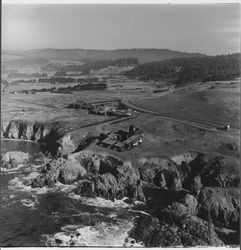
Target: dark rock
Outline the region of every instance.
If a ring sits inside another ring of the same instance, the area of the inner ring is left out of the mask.
[[[179,234],[178,234],[181,239],[184,246],[206,246],[204,245],[213,246],[224,246],[223,242],[219,239],[215,231],[213,224],[207,222],[197,217],[188,215],[183,217],[182,218],[179,223],[182,225]]]
[[[240,210],[239,189],[237,188],[228,189],[220,188],[211,188],[205,187],[207,188],[202,189],[199,194],[197,199],[199,204],[198,205],[198,216],[203,219],[212,222],[215,226],[220,227],[224,227],[230,229],[239,230]]]
[[[99,174],[111,173],[115,178],[118,178],[119,173],[118,168],[118,166],[122,166],[124,164],[121,161],[113,157],[105,157],[100,159],[99,168]]]
[[[180,171],[178,169],[176,164],[172,161],[168,159],[163,159],[156,163],[155,163],[147,161],[139,166],[140,178],[145,182],[149,183],[149,184],[153,183],[154,184],[158,187],[165,189],[177,190],[181,190],[182,186],[182,175]]]
[[[94,197],[92,198],[96,197],[96,195],[94,187],[94,183],[88,180],[82,180],[84,181],[79,181],[77,185],[77,187],[75,193],[76,194],[77,194],[84,197]]]
[[[186,214],[186,212],[179,216],[176,210],[176,220],[178,217],[178,221],[172,221],[170,224],[162,221],[157,220],[157,218],[147,215],[143,215],[136,219],[135,224],[129,235],[138,242],[144,242],[146,247],[172,247],[183,246],[187,247],[202,246],[223,246],[223,242],[220,240],[215,232],[214,227],[212,224],[202,220],[199,218]]]
[[[162,188],[164,188],[172,190],[181,190],[182,186],[182,182],[180,174],[177,170],[166,169],[162,169],[155,177],[154,180],[154,184],[159,187]]]
[[[45,176],[41,175],[32,181],[34,182],[31,183],[31,187],[34,188],[41,188],[46,186],[49,187],[53,187],[56,182],[56,180],[53,176],[46,174]]]
[[[62,244],[62,240],[61,240],[57,238],[56,240],[55,238],[55,243],[58,244]]]
[[[133,201],[138,200],[145,201],[145,197],[143,193],[139,172],[131,163],[123,162],[113,157],[108,157],[99,155],[91,154],[88,151],[81,154],[79,153],[73,154],[68,156],[68,159],[60,158],[53,160],[44,167],[39,176],[32,181],[31,185],[33,188],[46,186],[51,187],[58,181],[65,184],[71,184],[80,180],[86,180],[86,182],[79,182],[76,193],[83,196],[97,196],[112,200],[127,197]],[[91,183],[91,181],[94,186],[94,190]]]
[[[159,229],[160,230],[155,231],[152,236],[149,245],[149,247],[179,247],[183,246],[181,239],[177,233],[178,229],[177,227],[168,225],[161,225]]]
[[[116,178],[110,173],[105,173],[107,174],[99,175],[95,176],[94,181],[94,188],[96,193],[98,197],[102,197],[106,199],[114,200],[119,194],[120,191],[120,197],[122,197],[121,193],[125,191],[124,190],[119,188]]]
[[[238,231],[236,231],[224,228],[215,228],[215,231],[220,239],[226,244],[224,245],[236,245],[236,246],[240,244],[240,236]]]
[[[144,181],[149,183],[153,182],[153,180],[155,176],[156,172],[155,174],[155,167],[151,164],[146,163],[144,164],[139,168],[140,178]]]
[[[187,194],[186,193],[185,197],[180,200],[180,204],[181,203],[189,209],[190,213],[190,214],[195,215],[196,215],[197,211],[198,202],[197,201],[193,195]]]
[[[187,177],[185,178],[183,183],[183,187],[188,189],[192,191],[193,193],[197,193],[201,186],[207,186],[230,187],[237,187],[240,185],[239,168],[239,162],[234,160],[229,159],[224,157],[216,157],[212,159],[208,159],[204,154],[199,153],[195,159],[191,161],[189,165],[191,170]],[[195,180],[196,176],[200,176],[201,180]]]
[[[41,188],[45,186],[49,187],[53,187],[54,185],[57,181],[59,177],[60,170],[61,164],[63,161],[63,159],[58,159],[60,160],[55,160],[50,163],[47,163],[43,169],[41,173],[38,177],[34,179],[31,185],[32,188]]]
[[[154,210],[161,208],[164,208],[170,204],[176,201],[178,201],[184,198],[186,194],[186,191],[182,190],[181,191],[177,191],[162,189],[154,187],[146,186],[143,187],[145,198],[146,196],[147,204],[148,206],[151,211]]]
[[[189,181],[188,188],[192,194],[196,195],[200,192],[199,191],[203,186],[201,179],[202,178],[198,175],[199,176],[195,176]]]
[[[145,246],[150,246],[151,242],[152,235],[159,229],[160,225],[159,220],[153,216],[143,215],[142,216],[135,218],[135,224],[133,228],[130,233],[130,236],[136,240],[136,242],[144,242]]]
[[[177,225],[182,226],[180,223],[180,222],[184,215],[185,216],[191,214],[191,213],[190,209],[182,204],[177,202],[173,202],[172,204],[168,206],[164,209],[156,209],[152,214],[156,217],[161,221],[163,221],[171,225],[173,223]]]

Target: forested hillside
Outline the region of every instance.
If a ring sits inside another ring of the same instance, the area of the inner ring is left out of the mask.
[[[61,66],[55,63],[49,63],[42,67],[43,70],[60,70],[64,72],[67,71],[76,71],[76,72],[80,71],[86,73],[86,71],[92,70],[96,70],[110,66],[123,66],[134,65],[138,64],[138,59],[134,58],[120,58],[122,59],[112,60],[102,60],[90,62],[82,64],[70,64],[63,66],[62,64]]]
[[[240,76],[240,53],[235,53],[237,54],[233,54],[214,56],[198,57],[188,58],[184,58],[165,60],[160,62],[156,62],[148,63],[140,65],[131,71],[125,73],[130,77],[139,77],[146,80],[160,79],[164,79],[170,82],[178,84],[182,84],[182,83],[200,80],[200,81],[225,80],[229,80]]]

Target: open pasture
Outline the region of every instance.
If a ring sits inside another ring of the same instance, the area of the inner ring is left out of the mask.
[[[192,119],[214,122],[222,124],[229,124],[235,128],[239,128],[239,115],[240,111],[239,104],[240,97],[239,84],[234,89],[232,84],[228,87],[222,88],[221,87],[199,91],[186,91],[171,93],[165,96],[140,98],[136,98],[133,103],[138,106],[144,108],[148,110],[155,111],[165,114],[172,115],[179,118]]]

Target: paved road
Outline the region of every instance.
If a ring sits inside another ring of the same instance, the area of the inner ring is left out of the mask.
[[[159,112],[152,111],[139,106],[134,102],[129,100],[126,104],[131,108],[142,113],[146,113],[151,114],[157,116],[159,116],[164,119],[169,120],[187,125],[198,128],[214,132],[218,133],[235,135],[239,135],[239,132],[241,132],[237,129],[233,129],[233,127],[230,131],[226,131],[223,129],[224,125],[224,124],[207,121],[203,120],[195,119],[182,118],[180,117],[167,114]]]

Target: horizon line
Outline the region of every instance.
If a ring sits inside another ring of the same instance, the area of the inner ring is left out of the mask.
[[[190,52],[173,49],[163,48],[150,48],[146,47],[140,48],[136,47],[128,48],[123,48],[109,49],[105,49],[87,48],[55,48],[46,47],[42,48],[24,49],[3,49],[0,51],[5,52],[25,52],[33,50],[80,50],[101,51],[107,51],[126,50],[167,50],[175,52],[185,53],[192,54],[199,54],[207,56],[214,56],[232,54],[241,53],[241,51],[232,51],[223,53],[223,52],[216,54],[210,54],[199,52]]]

